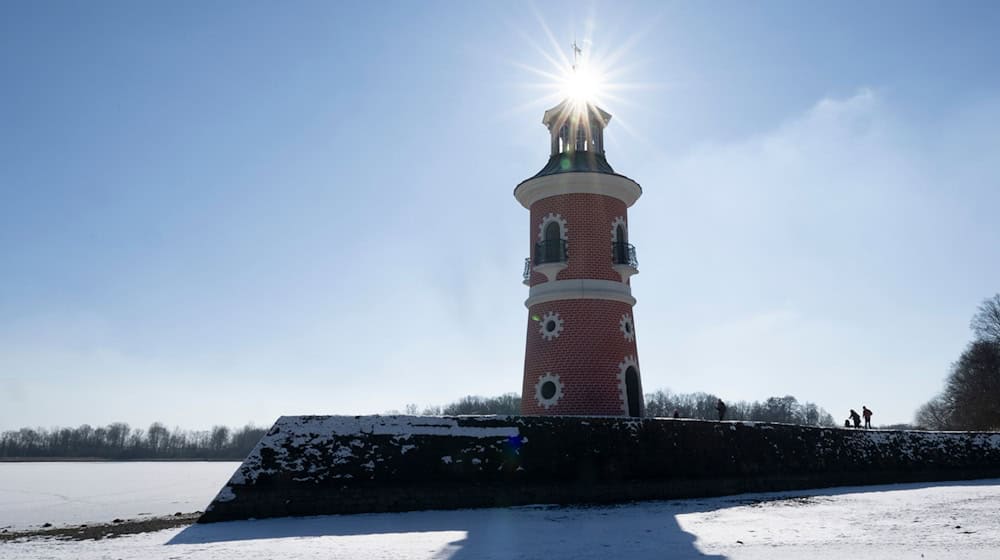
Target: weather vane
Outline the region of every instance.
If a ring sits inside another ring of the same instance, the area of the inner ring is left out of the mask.
[[[572,67],[575,72],[576,68],[577,70],[578,56],[582,56],[582,50],[577,44],[575,39],[572,44],[573,54],[574,58]]]

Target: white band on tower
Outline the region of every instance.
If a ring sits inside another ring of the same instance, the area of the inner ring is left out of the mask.
[[[631,306],[635,306],[636,300],[631,294],[631,289],[629,285],[621,282],[595,279],[573,279],[546,282],[530,287],[529,296],[524,305],[529,308],[535,305],[554,301],[578,299],[596,299],[614,301],[625,303]]]
[[[523,182],[514,189],[514,196],[526,209],[530,209],[531,205],[537,201],[552,196],[568,194],[596,194],[610,196],[624,202],[627,208],[632,206],[642,193],[641,187],[634,181],[621,175],[602,173],[580,172],[569,172],[537,177]]]

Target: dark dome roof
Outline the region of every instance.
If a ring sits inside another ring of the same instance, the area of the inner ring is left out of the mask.
[[[572,151],[552,155],[545,166],[537,173],[531,179],[543,176],[569,172],[590,172],[616,174],[602,153],[586,151]]]

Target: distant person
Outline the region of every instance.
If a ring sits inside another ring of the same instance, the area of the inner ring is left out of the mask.
[[[865,429],[871,429],[871,421],[872,411],[863,405],[863,409],[862,413],[864,418]]]
[[[851,422],[850,418],[846,419],[845,420],[844,427],[846,428],[850,428],[851,426]]]
[[[720,397],[715,407],[718,413],[719,421],[725,420],[724,419],[727,408],[726,405]]]
[[[679,410],[675,408],[673,411],[673,413],[672,417],[675,419],[679,419],[680,417]]]
[[[855,410],[851,409],[850,412],[850,418],[853,423],[853,428],[861,428],[861,418],[859,414]]]

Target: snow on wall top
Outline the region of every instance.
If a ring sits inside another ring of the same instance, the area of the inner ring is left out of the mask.
[[[911,472],[930,469],[1000,469],[1000,433],[888,431],[808,427],[766,423],[596,417],[532,417],[512,416],[425,417],[415,416],[283,416],[270,429],[216,497],[212,507],[252,498],[246,492],[276,496],[295,486],[309,492],[339,492],[348,488],[447,486],[506,484],[557,484],[584,476],[599,480],[672,480],[709,476],[750,478],[775,475],[869,472]]]
[[[448,417],[396,416],[283,416],[278,419],[215,498],[216,503],[235,500],[234,488],[253,484],[263,477],[289,472],[295,473],[297,482],[320,482],[335,479],[346,481],[358,478],[372,480],[389,473],[379,468],[391,455],[397,457],[417,451],[419,444],[413,438],[441,436],[479,441],[463,450],[469,453],[485,452],[488,447],[497,448],[510,443],[512,437],[519,444],[523,441],[516,426],[506,417],[490,416]],[[483,465],[483,459],[469,457],[472,464]]]
[[[505,420],[507,417],[482,417],[478,416],[462,417],[394,416],[281,416],[274,426],[288,432],[315,432],[338,436],[369,434],[378,435],[442,435],[472,437],[506,437],[518,435],[518,428],[514,426],[480,426],[467,424],[488,421]],[[265,439],[277,435],[273,427]]]

